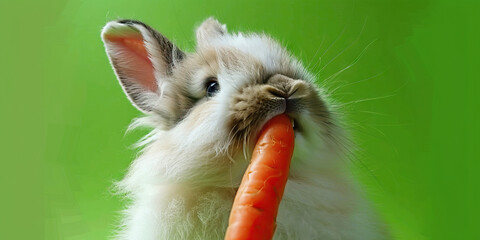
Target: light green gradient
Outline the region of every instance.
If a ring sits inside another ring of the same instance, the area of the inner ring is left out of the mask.
[[[121,178],[136,152],[130,146],[146,132],[138,131],[125,136],[125,131],[131,119],[141,115],[126,99],[110,67],[100,39],[100,30],[107,21],[119,18],[132,18],[146,22],[166,35],[187,51],[194,49],[193,27],[209,16],[215,16],[234,31],[265,31],[280,40],[318,76],[318,81],[336,90],[333,97],[344,103],[352,131],[359,145],[358,158],[354,170],[381,214],[390,225],[396,239],[406,240],[425,239],[480,239],[480,230],[477,226],[480,207],[478,142],[480,101],[479,96],[479,1],[384,1],[380,0],[294,1],[104,1],[82,0],[68,1],[54,0],[46,2],[1,2],[0,18],[2,22],[0,75],[2,80],[1,109],[1,156],[0,180],[2,192],[0,210],[0,239],[105,239],[112,234],[124,201],[110,192],[112,182]],[[346,69],[335,78],[328,77]]]

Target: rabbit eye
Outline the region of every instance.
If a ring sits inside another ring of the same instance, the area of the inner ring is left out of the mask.
[[[211,77],[213,78],[209,78],[206,84],[206,87],[207,97],[211,97],[215,95],[220,89],[220,86],[217,80],[218,79]]]

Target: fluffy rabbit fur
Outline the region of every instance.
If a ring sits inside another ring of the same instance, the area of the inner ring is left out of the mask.
[[[213,18],[208,18],[196,31],[197,44],[195,53],[184,53],[165,37],[143,23],[131,20],[111,21],[103,28],[102,35],[107,54],[124,91],[133,104],[146,115],[135,122],[132,126],[147,125],[154,130],[142,140],[143,151],[130,167],[127,175],[118,184],[119,189],[131,199],[116,239],[142,240],[165,239],[223,239],[231,206],[239,183],[248,163],[256,136],[263,124],[273,116],[285,112],[295,121],[296,143],[289,178],[279,211],[275,239],[341,239],[345,240],[360,239],[372,240],[386,238],[383,227],[357,189],[356,184],[348,174],[346,156],[348,140],[342,128],[334,105],[326,99],[326,94],[314,84],[314,79],[299,62],[274,40],[263,34],[228,33],[226,27]]]

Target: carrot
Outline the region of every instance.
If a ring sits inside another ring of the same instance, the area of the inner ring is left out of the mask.
[[[229,225],[227,229],[225,240],[272,239],[276,226],[275,222],[279,206],[284,190],[287,181],[289,168],[294,146],[294,132],[290,119],[283,114],[275,117],[266,123],[261,132],[254,149],[251,162],[244,175],[233,204],[229,220]]]

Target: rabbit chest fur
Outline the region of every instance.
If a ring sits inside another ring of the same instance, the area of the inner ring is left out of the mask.
[[[117,183],[118,191],[130,198],[130,203],[124,212],[122,224],[114,238],[131,240],[176,239],[224,239],[230,211],[236,191],[249,161],[255,139],[262,126],[273,116],[285,113],[295,122],[295,148],[288,180],[277,218],[277,226],[274,239],[319,239],[323,240],[386,239],[385,228],[375,215],[348,172],[346,154],[350,143],[338,115],[339,110],[324,91],[316,86],[314,77],[300,63],[273,39],[264,34],[228,33],[226,26],[209,17],[196,29],[196,52],[186,54],[165,37],[144,23],[132,20],[110,21],[101,32],[107,54],[119,81],[128,98],[145,116],[136,120],[131,127],[148,126],[154,130],[139,142],[142,148],[141,152],[131,165],[124,179]]]

